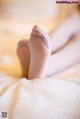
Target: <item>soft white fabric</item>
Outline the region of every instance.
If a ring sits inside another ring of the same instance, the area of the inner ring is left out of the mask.
[[[4,75],[6,74],[1,73],[0,76],[0,119],[4,119],[1,116],[1,112],[7,111],[8,113],[8,118],[11,119],[80,119],[80,65],[78,65],[64,72],[57,75],[52,78],[39,79],[29,80],[25,79],[25,78],[17,79]],[[73,78],[71,74],[71,79],[70,76],[70,72],[74,74],[73,76]],[[77,77],[78,74],[78,79]],[[75,71],[76,69],[76,73]],[[75,74],[75,78],[74,76]]]

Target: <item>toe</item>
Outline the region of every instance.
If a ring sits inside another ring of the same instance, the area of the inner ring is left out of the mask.
[[[25,38],[24,40],[22,40],[18,42],[18,46],[21,46],[19,47],[24,46],[28,47],[28,44],[29,40],[28,42]]]
[[[50,40],[48,34],[45,32],[40,28],[38,26],[34,26],[31,33],[31,38],[29,39],[37,39],[42,41],[47,48],[51,47],[50,46],[50,41],[49,43]]]
[[[42,29],[38,26],[37,25],[33,27],[34,30],[35,28],[39,36],[44,37],[49,43],[50,40],[49,35]]]

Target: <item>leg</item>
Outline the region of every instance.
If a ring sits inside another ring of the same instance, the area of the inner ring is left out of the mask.
[[[46,76],[50,76],[54,74],[67,68],[70,66],[75,64],[79,62],[80,60],[80,35],[78,34],[72,38],[69,43],[70,44],[66,44],[68,45],[62,49],[58,52],[53,55],[50,56],[48,63],[46,66],[45,74],[45,78]]]
[[[67,44],[67,43],[72,35],[76,33],[78,31],[79,31],[80,27],[79,23],[80,25],[80,20],[78,15],[76,14],[74,15],[73,15],[67,18],[54,32],[53,34],[52,32],[50,36],[51,40],[51,47],[52,53],[56,51],[62,47],[66,44]]]
[[[22,77],[24,77],[28,78],[29,66],[30,62],[30,58],[29,45],[29,41],[25,40],[21,40],[18,44],[17,50],[17,54],[19,58],[22,70]]]
[[[36,78],[40,78],[44,76],[45,67],[48,59],[51,53],[49,41],[49,38],[47,34],[43,32],[43,30],[36,26],[34,28],[33,26],[32,32],[30,38],[29,44],[30,50],[30,62],[29,73],[28,77],[29,79]]]

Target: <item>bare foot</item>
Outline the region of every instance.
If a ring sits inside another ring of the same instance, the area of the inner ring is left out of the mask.
[[[19,58],[22,69],[22,77],[24,77],[28,78],[29,67],[30,61],[30,54],[29,45],[29,41],[25,40],[20,40],[22,41],[19,41],[17,49],[17,54]]]
[[[49,40],[50,40],[48,35],[46,34],[48,33],[46,33],[41,29],[37,26],[33,27],[31,34],[29,43],[30,51],[30,62],[29,73],[28,78],[31,79],[36,78],[40,78],[44,77],[44,72],[46,64],[51,53],[51,50]]]

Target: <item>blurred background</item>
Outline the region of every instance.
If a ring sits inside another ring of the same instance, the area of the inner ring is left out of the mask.
[[[58,5],[56,4],[56,0],[43,0],[45,1],[41,0],[0,0],[0,22],[1,20],[0,25],[1,23],[0,27],[5,27],[6,28],[7,26],[6,32],[9,32],[10,29],[10,32],[14,33],[18,36],[22,36],[22,38],[24,33],[25,35],[25,33],[29,35],[29,34],[31,31],[32,27],[36,24],[40,25],[42,27],[48,31],[48,28],[49,30],[52,26],[52,23],[56,16],[58,12]],[[2,26],[2,23],[3,25],[4,26]],[[9,26],[9,30],[8,28]],[[5,24],[5,26],[4,25]]]
[[[55,17],[57,11],[56,2],[55,0],[43,0],[45,1],[41,0],[0,0],[0,17],[11,19],[21,20],[34,21],[44,21],[42,22],[46,21],[51,20]]]
[[[75,6],[74,4],[68,5],[70,4],[56,4],[56,1],[61,1],[59,0],[0,0],[0,30],[1,28],[0,32],[3,28],[6,34],[7,33],[13,33],[13,34],[21,37],[21,39],[24,35],[24,38],[26,34],[28,37],[30,33],[33,26],[37,24],[38,25],[42,27],[48,32],[51,30],[49,29],[55,28],[61,20],[71,12],[72,12],[72,9],[74,12],[74,8],[73,10],[72,7],[75,8]],[[66,0],[69,1],[73,1],[71,0]],[[76,1],[80,1],[78,0],[73,0]],[[1,37],[1,33],[0,35]]]

